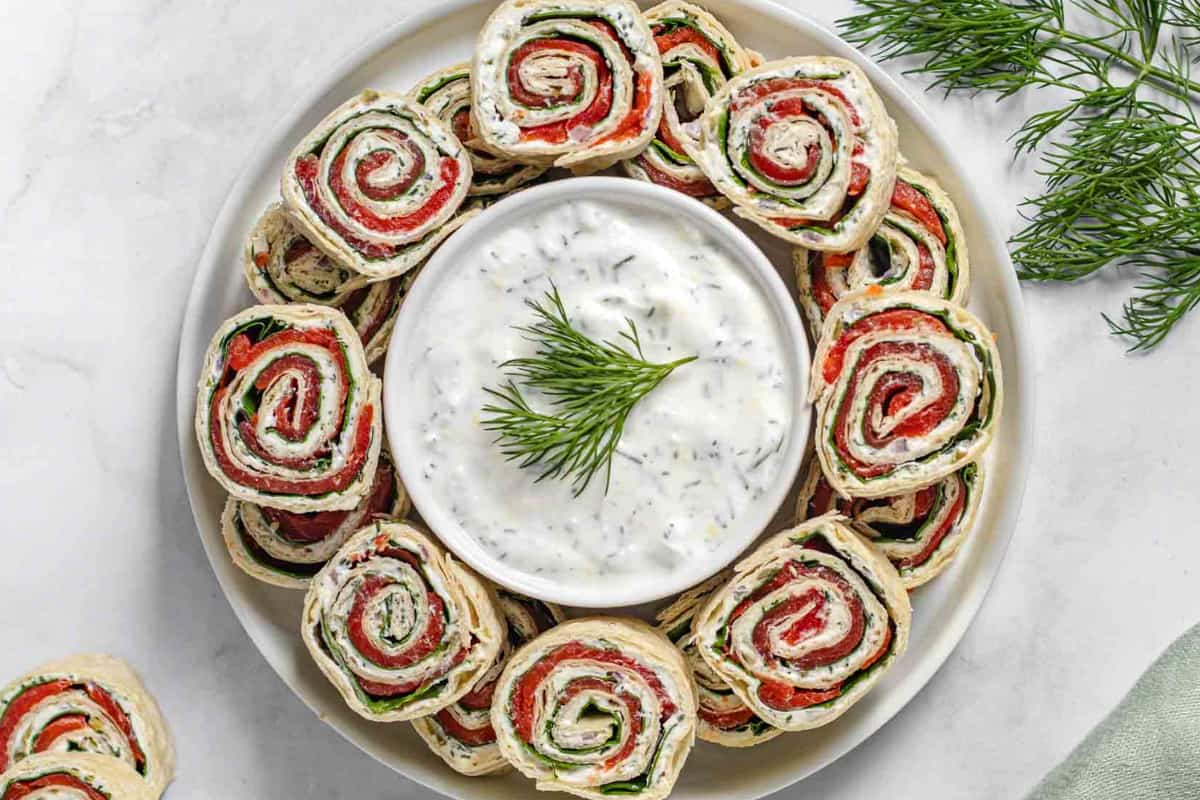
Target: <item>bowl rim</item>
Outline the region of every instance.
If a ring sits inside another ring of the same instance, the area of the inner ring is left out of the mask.
[[[527,188],[495,202],[454,232],[421,267],[398,311],[385,362],[382,400],[388,444],[397,469],[415,507],[433,534],[460,559],[496,584],[539,599],[581,608],[608,608],[655,602],[682,592],[732,564],[766,532],[798,475],[809,441],[811,408],[806,398],[811,356],[796,302],[772,262],[754,242],[732,222],[702,202],[671,189],[624,177],[569,177]],[[412,377],[404,367],[406,344],[424,317],[424,311],[447,280],[461,270],[480,243],[522,223],[544,209],[577,200],[592,200],[682,218],[692,222],[731,256],[731,263],[754,282],[771,308],[783,342],[785,363],[792,375],[791,425],[779,470],[766,492],[729,525],[722,545],[664,576],[636,573],[618,580],[571,584],[570,579],[530,575],[494,557],[439,504],[421,475],[414,439],[403,428],[405,398],[411,394]]]

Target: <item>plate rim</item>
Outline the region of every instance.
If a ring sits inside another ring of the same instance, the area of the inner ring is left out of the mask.
[[[183,374],[182,368],[197,340],[200,308],[207,294],[204,290],[219,271],[218,257],[224,235],[228,233],[241,198],[249,191],[256,166],[325,95],[359,69],[414,32],[457,15],[482,0],[440,0],[424,9],[407,15],[363,38],[332,66],[323,80],[315,81],[252,145],[213,223],[191,281],[183,315],[176,361],[175,391],[178,456],[194,527],[223,594],[251,642],[291,692],[320,719],[360,750],[415,783],[440,794],[450,792],[418,772],[406,772],[389,763],[369,742],[360,741],[351,731],[326,718],[319,707],[268,653],[253,630],[250,605],[232,601],[238,593],[216,563],[227,558],[220,536],[207,537],[197,507],[188,447],[193,447],[194,408],[196,376]],[[979,221],[989,241],[1000,244],[994,251],[1013,337],[1017,363],[1003,366],[1013,381],[1015,391],[1006,394],[1006,414],[1018,417],[1008,497],[998,515],[1001,538],[991,571],[973,585],[959,602],[956,628],[949,637],[943,629],[935,655],[914,664],[909,680],[917,687],[901,699],[891,697],[877,724],[869,732],[833,747],[828,758],[815,768],[757,785],[751,796],[760,798],[794,785],[836,761],[874,735],[921,692],[962,641],[977,616],[1002,567],[1016,530],[1027,485],[1033,448],[1035,393],[1033,354],[1023,297],[1005,244],[991,215],[981,212]],[[969,175],[959,156],[919,102],[876,62],[811,16],[772,0],[725,0],[761,15],[786,20],[792,27],[803,28],[827,50],[860,65],[873,85],[888,87],[885,93],[904,110],[958,177]],[[961,191],[973,209],[986,209],[976,184],[963,179]],[[199,341],[207,342],[211,335],[201,331]],[[201,479],[208,479],[201,467]]]

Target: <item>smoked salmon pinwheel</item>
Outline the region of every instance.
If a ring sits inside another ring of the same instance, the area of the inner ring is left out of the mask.
[[[410,509],[409,499],[385,446],[381,451],[372,485],[353,510],[298,513],[275,509],[229,498],[222,516],[223,538],[235,564],[254,578],[280,587],[306,589],[311,579],[353,533],[377,518],[403,519]]]
[[[374,480],[382,439],[379,379],[370,372],[359,337],[342,313],[319,305],[258,305],[233,316],[218,329],[209,347],[199,380],[195,434],[207,469],[235,499],[298,513],[355,509]]]
[[[870,289],[844,297],[827,313],[813,364],[810,398],[816,407],[816,452],[828,484],[841,496],[875,498],[901,494],[927,486],[953,473],[979,457],[993,437],[1002,407],[1001,369],[994,337],[974,315],[954,304],[922,292],[886,293]]]
[[[641,621],[611,617],[590,617],[565,622],[524,646],[509,661],[496,688],[491,713],[501,752],[521,773],[536,780],[538,790],[562,791],[596,800],[618,794],[658,800],[669,795],[696,737],[696,704],[690,672],[680,652],[661,634]]]
[[[310,303],[338,308],[348,317],[362,340],[369,363],[373,363],[385,353],[401,302],[407,291],[408,276],[368,284],[365,277],[336,262],[317,248],[297,230],[281,205],[276,203],[266,209],[252,231],[245,251],[244,270],[249,289],[259,302],[267,304]]]
[[[687,153],[698,145],[700,116],[708,99],[734,76],[752,67],[757,57],[742,48],[720,22],[705,10],[680,0],[669,0],[648,10],[644,16],[649,23],[663,63],[664,80],[663,115],[654,138],[642,154],[622,163],[628,175],[674,189],[717,206],[724,206],[728,203]]]
[[[969,264],[967,246],[955,206],[938,184],[930,178],[906,167],[900,167],[887,213],[882,223],[865,246],[855,251],[841,253],[794,250],[794,260],[801,307],[814,334],[818,336],[825,315],[837,300],[850,292],[877,285],[881,291],[922,290],[961,305],[966,303],[969,286]]]
[[[699,653],[761,719],[783,730],[794,731],[813,729],[832,722],[860,700],[903,653],[907,644],[911,614],[908,596],[898,575],[888,560],[852,529],[845,518],[829,514],[773,536],[735,567],[735,576],[700,609],[693,623]]]
[[[691,670],[697,688],[698,706],[698,736],[704,740],[728,747],[747,747],[773,739],[782,732],[757,716],[698,653],[692,621],[710,595],[728,582],[731,576],[730,572],[723,572],[681,595],[670,605],[657,615],[658,628],[681,650]]]
[[[948,566],[970,532],[982,490],[981,465],[976,461],[931,485],[905,494],[873,499],[838,497],[824,477],[819,464],[813,460],[799,494],[796,514],[798,522],[836,511],[853,520],[858,531],[870,537],[873,544],[895,565],[906,588],[911,590],[931,580]]]
[[[146,692],[136,674],[122,661],[107,655],[79,655],[42,665],[10,683],[0,691],[0,773],[5,771],[11,782],[14,769],[25,775],[18,781],[28,788],[65,787],[70,783],[44,782],[35,786],[27,782],[37,780],[38,768],[28,770],[25,766],[45,757],[43,764],[56,765],[55,759],[72,757],[84,753],[96,755],[100,764],[124,767],[135,782],[149,790],[146,797],[158,797],[172,779],[174,768],[173,744],[156,702]],[[24,796],[10,782],[0,798]]]
[[[130,767],[120,761],[86,752],[43,753],[21,761],[6,772],[0,773],[0,800],[157,800],[160,795],[146,784]]]
[[[375,281],[398,276],[418,266],[435,247],[470,216],[457,213],[471,185],[472,169],[468,152],[451,130],[424,108],[401,95],[366,90],[334,111],[300,142],[287,161],[282,180],[282,198],[304,236],[334,260]]]
[[[538,781],[538,788],[598,799],[618,793],[654,800],[668,796],[696,739],[696,692],[682,654],[660,632],[638,620],[591,616],[558,625],[515,652],[500,678],[492,704],[492,723],[503,756],[526,776]]]
[[[355,712],[373,721],[402,721],[437,712],[464,697],[494,663],[504,637],[504,622],[498,614],[493,592],[481,579],[450,556],[425,533],[406,523],[377,521],[354,534],[312,580],[305,599],[302,620],[302,637],[314,660]]]
[[[545,165],[525,164],[491,153],[477,145],[471,127],[471,98],[470,63],[463,63],[436,72],[424,79],[411,91],[411,96],[451,129],[467,147],[473,170],[472,183],[467,195],[475,197],[502,195],[522,187],[540,177],[547,170]]]
[[[661,118],[663,91],[662,65],[651,31],[636,5],[628,0],[507,0],[494,11],[481,31],[471,71],[472,125],[485,149],[521,162],[554,165],[582,172],[596,171],[642,151],[653,136]]]
[[[863,72],[850,61],[831,57],[801,57],[769,62],[735,77],[710,100],[700,121],[701,143],[691,154],[718,190],[734,203],[735,212],[783,239],[809,249],[839,252],[853,251],[865,245],[886,214],[896,174],[897,136],[895,125]]]
[[[490,717],[490,712],[496,684],[508,659],[517,648],[563,621],[563,612],[555,605],[497,588],[498,604],[507,624],[507,636],[493,665],[468,692],[456,702],[434,714],[413,720],[413,726],[426,743],[452,768],[461,773],[472,776],[490,774],[509,770],[509,764],[500,751]]]

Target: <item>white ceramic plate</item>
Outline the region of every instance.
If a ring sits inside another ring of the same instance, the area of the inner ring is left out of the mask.
[[[975,531],[950,570],[914,594],[914,623],[908,652],[875,690],[836,723],[813,732],[788,734],[749,750],[730,750],[699,742],[674,793],[675,800],[749,800],[790,785],[839,758],[878,729],[921,689],[960,641],[998,569],[1017,520],[1032,443],[1032,367],[1018,287],[1003,242],[992,227],[979,193],[966,182],[964,169],[921,108],[873,63],[810,19],[765,0],[710,0],[703,4],[725,21],[742,43],[771,57],[828,54],[854,59],[866,70],[898,124],[902,150],[915,167],[935,175],[957,203],[972,254],[972,308],[996,334],[1003,364],[1006,401],[1003,421],[988,460],[988,480]],[[253,302],[244,284],[239,260],[244,238],[262,208],[277,197],[280,171],[290,148],[329,111],[365,87],[404,91],[434,69],[469,58],[481,23],[496,3],[492,0],[449,0],[425,13],[408,18],[366,43],[284,117],[255,153],[219,215],[195,277],[183,324],[177,375],[178,434],[185,477],[198,530],[220,584],[249,635],[278,674],[314,712],[366,752],[415,781],[455,798],[510,800],[529,797],[533,785],[517,776],[473,780],[454,773],[429,751],[407,724],[383,725],[367,722],[351,712],[309,658],[297,631],[303,593],[261,585],[233,566],[222,542],[219,519],[225,497],[204,469],[192,430],[195,383],[210,335],[224,319]],[[747,229],[790,282],[789,248],[758,232]]]

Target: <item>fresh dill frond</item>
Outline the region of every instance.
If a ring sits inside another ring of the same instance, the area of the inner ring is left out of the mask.
[[[1200,0],[1048,0],[858,0],[863,12],[838,22],[850,41],[876,46],[883,59],[908,58],[916,63],[907,73],[925,76],[944,91],[992,92],[1003,98],[1029,88],[1055,90],[1062,101],[1055,107],[1032,115],[1012,136],[1017,154],[1040,150],[1046,191],[1022,204],[1026,226],[1011,239],[1013,259],[1023,280],[1074,281],[1113,264],[1136,268],[1143,277],[1122,310],[1122,320],[1104,319],[1137,350],[1154,348],[1200,300],[1197,252],[1200,246],[1200,131],[1192,105],[1200,96],[1200,84],[1191,79],[1190,65],[1200,58]]]
[[[484,405],[482,427],[497,434],[496,441],[507,460],[519,460],[519,467],[538,469],[537,479],[571,479],[576,497],[584,491],[597,471],[604,470],[606,492],[611,478],[611,463],[633,407],[678,367],[697,359],[694,355],[663,364],[645,360],[636,324],[629,318],[617,341],[595,341],[573,326],[554,282],[542,301],[525,300],[537,319],[533,324],[515,328],[538,347],[533,356],[509,360],[500,365],[507,379],[497,388],[484,388],[497,402]],[[548,400],[550,412],[537,411],[527,400],[520,386],[536,390]]]

